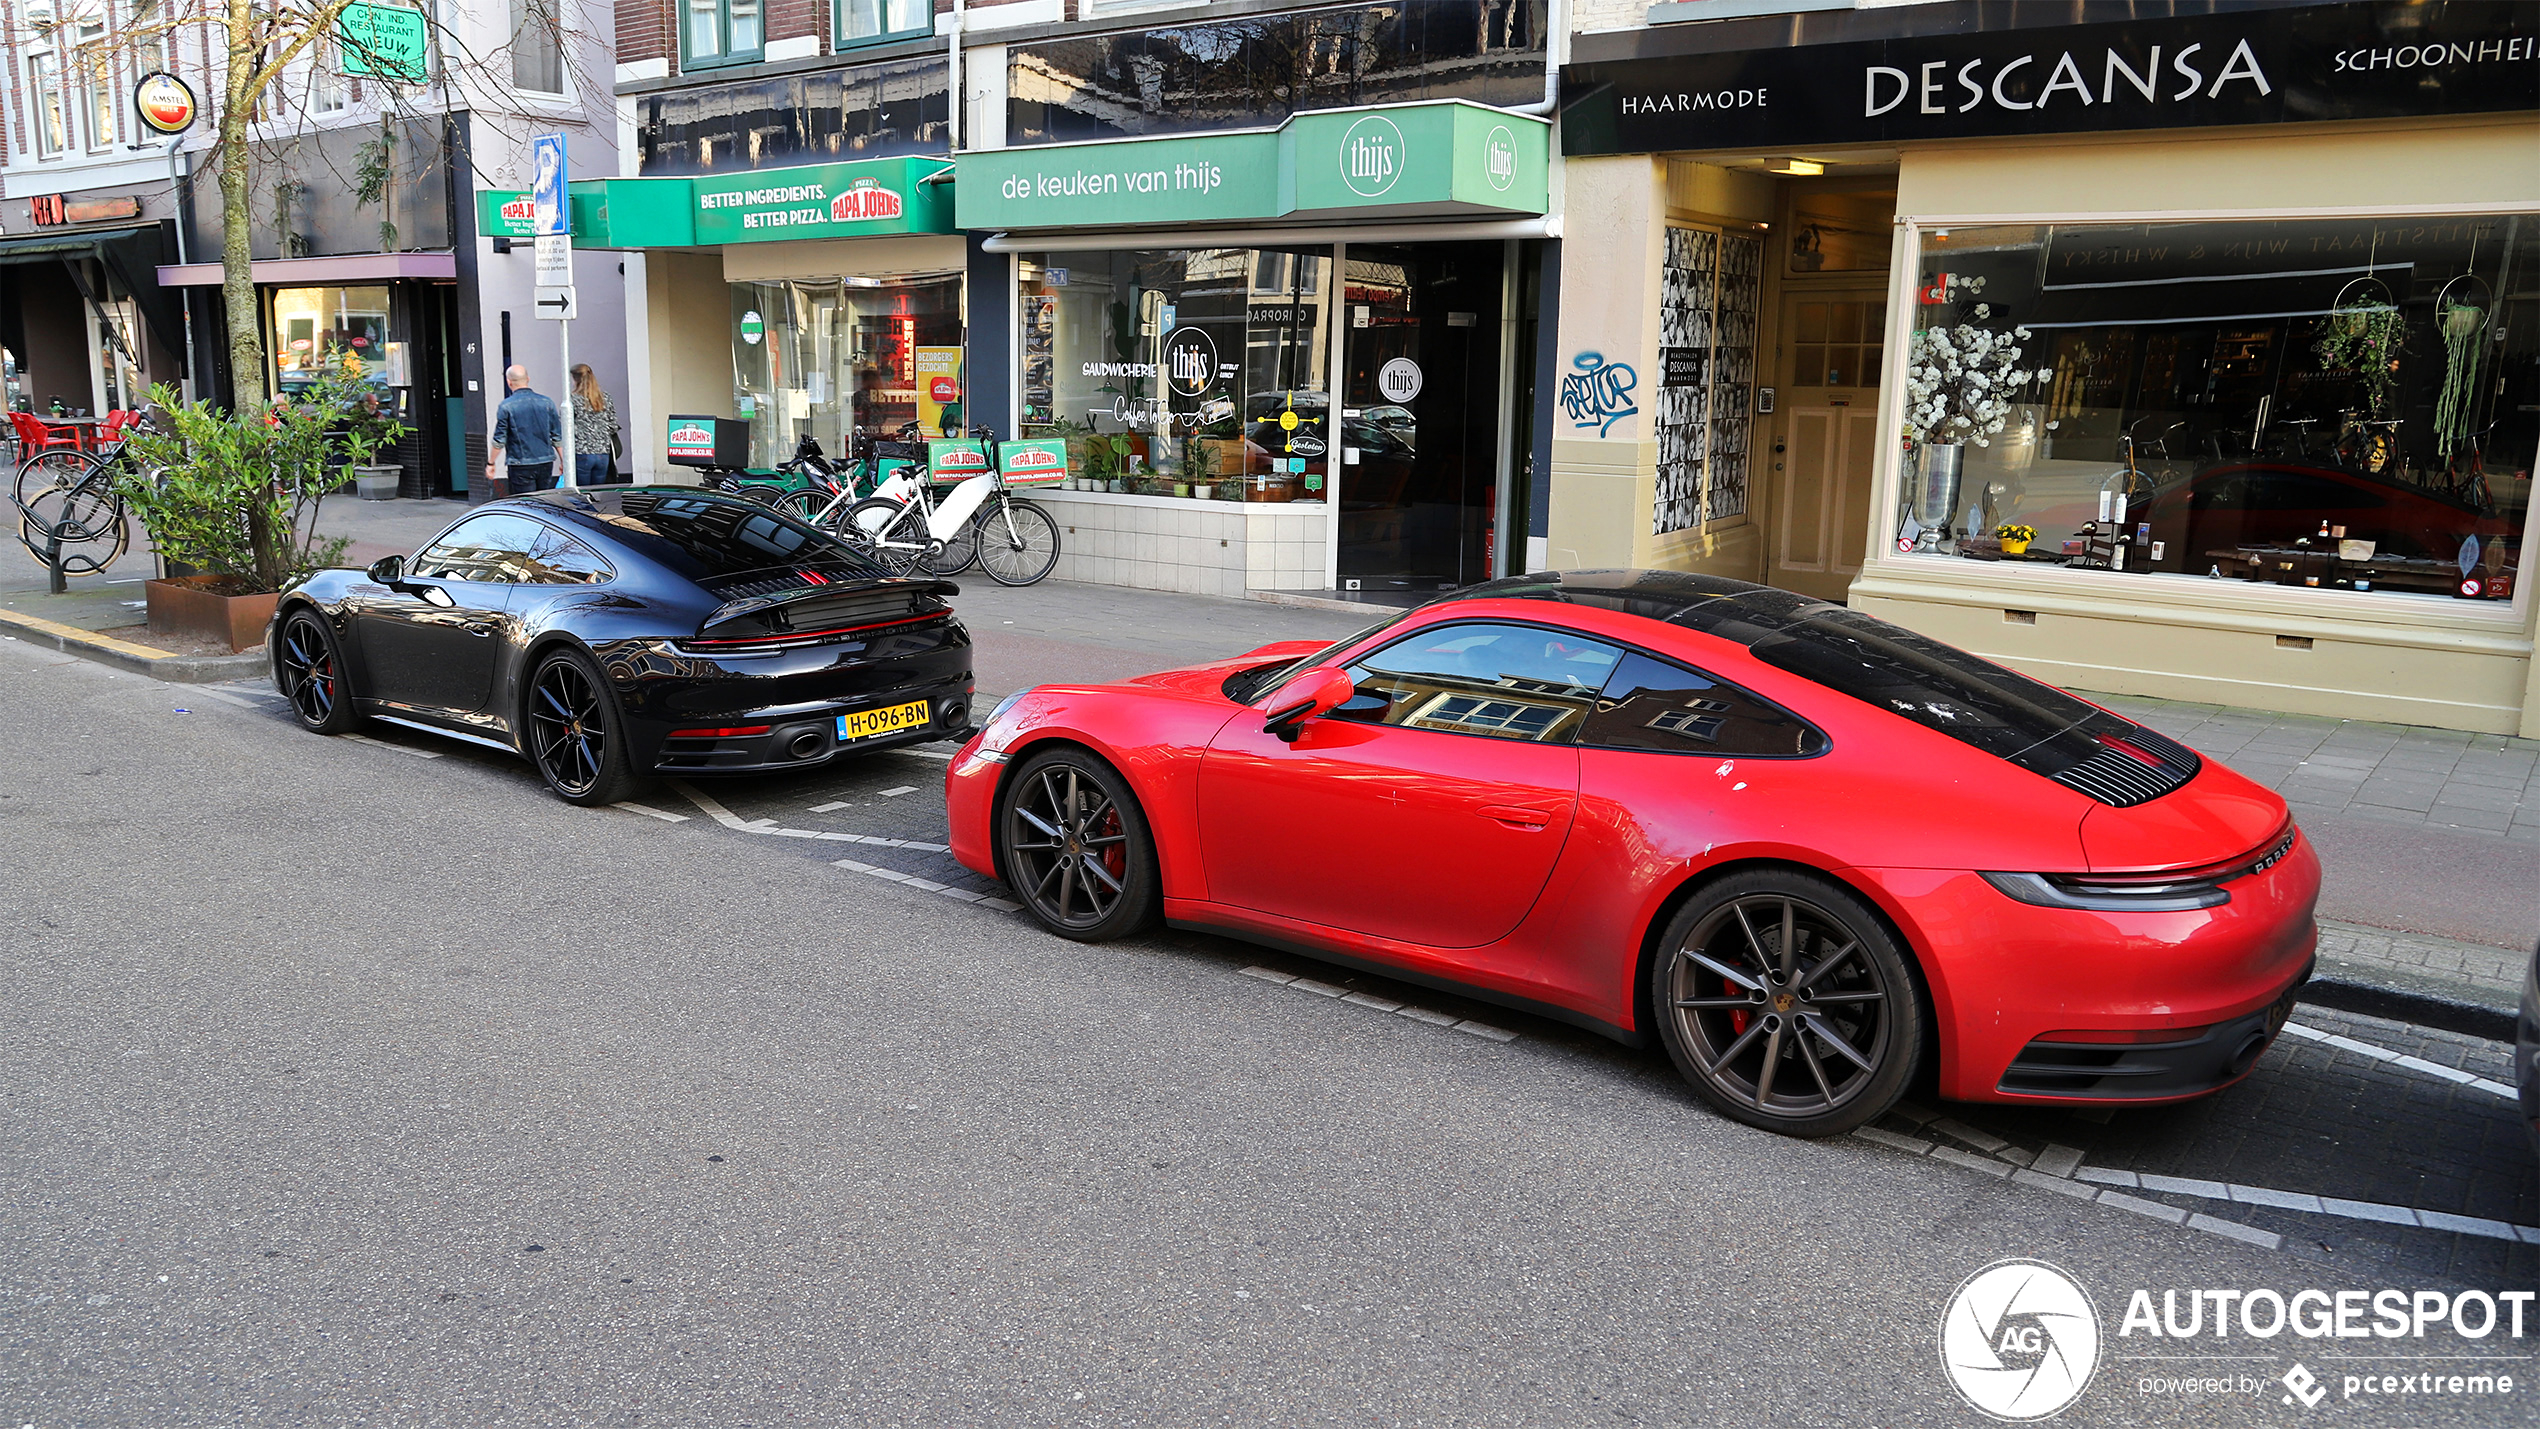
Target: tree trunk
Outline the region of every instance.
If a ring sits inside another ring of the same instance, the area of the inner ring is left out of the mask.
[[[254,109],[255,76],[259,57],[257,16],[253,0],[227,0],[225,100],[216,127],[222,221],[223,308],[228,331],[233,410],[241,414],[259,414],[266,408],[265,371],[267,363],[259,305],[252,275],[250,126]]]

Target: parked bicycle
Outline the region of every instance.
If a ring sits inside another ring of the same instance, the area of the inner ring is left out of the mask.
[[[51,563],[55,543],[63,547],[61,567],[66,575],[98,574],[107,568],[130,547],[130,529],[125,505],[116,482],[135,467],[129,446],[120,444],[102,453],[57,446],[31,452],[15,469],[12,497],[19,514],[19,539],[38,560]],[[150,430],[146,417],[136,416],[123,430]]]
[[[785,493],[784,504],[807,522],[830,529],[837,529],[845,511],[858,501],[879,496],[903,497],[914,478],[904,479],[913,470],[922,473],[925,459],[919,423],[904,423],[893,439],[876,438],[860,429],[849,432],[849,464],[842,470],[830,464],[815,438],[806,435],[798,440],[795,459],[779,471],[799,471],[807,483],[803,489]]]
[[[857,502],[847,509],[840,529],[894,573],[957,574],[975,560],[992,579],[1007,586],[1031,585],[1048,576],[1060,554],[1059,525],[1042,506],[1011,494],[1004,465],[991,456],[984,471],[951,487],[938,505],[932,498],[932,481],[918,479],[905,501],[883,496]],[[998,447],[991,434],[980,431],[984,450],[993,453]]]

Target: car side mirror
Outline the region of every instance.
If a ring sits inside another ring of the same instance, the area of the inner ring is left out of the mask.
[[[1264,732],[1293,744],[1307,720],[1330,713],[1355,696],[1355,685],[1345,670],[1320,666],[1293,676],[1257,707],[1264,711]]]
[[[393,586],[402,581],[404,573],[404,557],[400,554],[390,554],[372,563],[367,571],[368,578],[375,583]]]

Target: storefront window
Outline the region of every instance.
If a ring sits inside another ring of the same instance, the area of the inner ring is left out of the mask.
[[[2540,215],[1941,228],[1921,232],[1913,342],[1904,369],[1908,424],[1901,548],[1969,557],[2327,589],[2508,599],[2520,575],[2540,427],[2540,333],[2527,318],[2540,293]]]
[[[1070,486],[1084,490],[1227,500],[1322,501],[1327,484],[1333,420],[1328,377],[1332,265],[1328,252],[1237,248],[1043,254],[1023,259],[1020,303],[1023,436],[1063,436],[1069,445]],[[1345,411],[1343,426],[1369,424],[1368,413]],[[1371,446],[1382,438],[1370,425],[1364,435]]]
[[[751,422],[751,464],[764,469],[790,458],[800,437],[811,436],[833,457],[844,458],[851,428],[887,437],[914,420],[930,438],[965,423],[960,278],[948,276],[913,280],[847,279],[734,284],[731,288],[736,411]]]
[[[273,290],[270,299],[275,390],[284,396],[304,389],[331,373],[384,385],[388,380],[390,292],[386,286],[286,288]]]

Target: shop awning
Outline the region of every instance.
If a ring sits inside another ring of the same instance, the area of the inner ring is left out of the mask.
[[[251,265],[251,280],[259,285],[316,286],[376,283],[401,280],[455,281],[457,273],[454,255],[446,250],[294,259],[255,260]],[[224,281],[224,266],[218,262],[160,266],[157,271],[159,284],[170,287],[220,286]]]
[[[163,347],[173,352],[182,350],[181,328],[163,283],[147,281],[163,249],[162,225],[148,224],[107,229],[81,230],[0,238],[0,265],[96,258],[131,299]],[[86,292],[86,280],[74,272],[84,296],[93,303],[100,295]]]
[[[1294,222],[1362,223],[1430,219],[1505,219],[1543,215],[1548,210],[1548,121],[1457,100],[1299,114],[1272,130],[1088,142],[963,153],[958,160],[956,208],[963,229],[1029,231]]]
[[[155,237],[155,227],[81,231],[0,238],[0,265],[53,260],[76,256],[96,256],[103,245],[132,239],[147,234]]]
[[[901,157],[683,177],[581,179],[569,185],[572,237],[577,248],[621,250],[720,246],[746,243],[955,233],[953,203],[946,183],[954,168],[948,158]],[[485,190],[477,193],[479,233],[522,241],[532,238],[532,209],[525,192]]]

